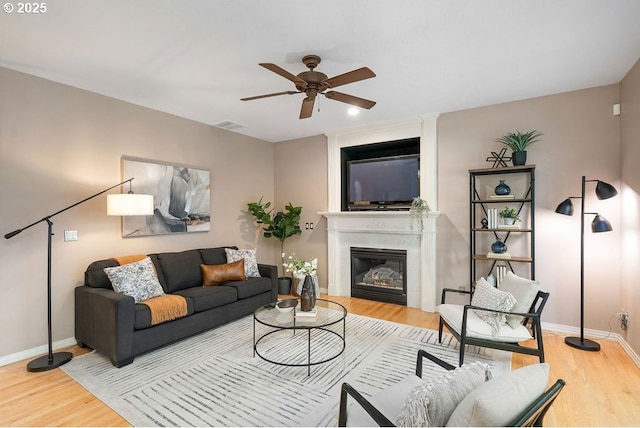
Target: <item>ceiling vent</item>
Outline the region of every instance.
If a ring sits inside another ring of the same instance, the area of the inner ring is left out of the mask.
[[[241,128],[243,128],[246,126],[227,120],[226,120],[214,124],[214,126],[228,130],[233,130]]]

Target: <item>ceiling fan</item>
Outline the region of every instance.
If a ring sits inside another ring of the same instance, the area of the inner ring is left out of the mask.
[[[302,103],[300,114],[300,120],[311,117],[315,100],[318,94],[324,95],[327,98],[353,105],[361,108],[370,109],[376,104],[376,102],[354,96],[340,92],[329,90],[339,86],[375,77],[375,73],[368,68],[364,67],[330,78],[325,74],[314,70],[321,61],[321,57],[314,55],[306,55],[301,59],[305,66],[309,68],[309,71],[300,72],[297,76],[292,74],[275,64],[271,63],[260,63],[259,65],[291,81],[295,84],[297,91],[286,91],[244,98],[240,100],[247,101],[263,98],[282,95],[289,95],[301,93],[305,93],[306,96]]]

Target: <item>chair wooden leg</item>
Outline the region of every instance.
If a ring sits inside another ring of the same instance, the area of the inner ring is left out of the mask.
[[[439,318],[438,338],[438,342],[441,343],[442,343],[443,325],[443,323],[442,318]]]

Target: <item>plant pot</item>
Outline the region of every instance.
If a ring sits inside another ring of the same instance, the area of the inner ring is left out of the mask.
[[[512,153],[512,161],[514,166],[525,165],[526,165],[527,157],[527,152],[525,151],[515,151],[513,152]]]
[[[511,218],[503,218],[505,226],[506,225],[514,225],[515,221],[515,219]]]
[[[285,295],[289,295],[291,290],[291,278],[287,277],[279,277],[278,280],[278,294]]]

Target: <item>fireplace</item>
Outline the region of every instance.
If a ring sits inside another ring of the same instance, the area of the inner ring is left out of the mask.
[[[407,250],[371,248],[350,247],[351,259],[351,296],[366,299],[403,305],[407,306],[407,280],[406,276]]]

